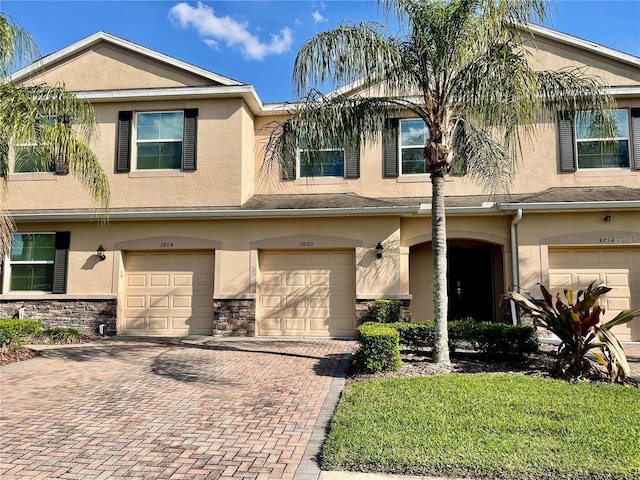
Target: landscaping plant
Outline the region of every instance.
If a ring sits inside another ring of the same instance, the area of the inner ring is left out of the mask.
[[[599,297],[612,290],[596,280],[584,290],[579,290],[576,295],[572,290],[564,290],[564,299],[557,293],[555,299],[544,286],[539,285],[544,299],[537,299],[527,293],[509,292],[506,297],[514,300],[523,311],[534,319],[534,324],[545,328],[561,339],[557,352],[557,359],[553,373],[561,378],[568,379],[588,378],[591,373],[597,373],[597,369],[587,357],[587,353],[592,353],[600,364],[605,368],[612,382],[624,383],[630,372],[625,353],[620,343],[611,330],[614,327],[628,322],[640,315],[640,310],[624,310],[609,322],[601,323],[601,317],[604,313],[604,308],[597,304]]]

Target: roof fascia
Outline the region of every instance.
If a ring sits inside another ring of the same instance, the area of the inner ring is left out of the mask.
[[[103,41],[113,44],[125,49],[136,53],[176,67],[191,73],[228,86],[236,86],[245,84],[229,78],[215,73],[145,47],[102,31],[100,31],[85,38],[71,45],[44,57],[28,66],[21,69],[9,76],[11,81],[18,82],[32,74],[54,63],[69,57],[82,50]]]
[[[640,210],[640,201],[636,200],[630,201],[601,201],[579,202],[542,202],[536,203],[532,202],[528,203],[499,203],[499,209],[505,211],[514,211],[519,209],[523,210],[543,212],[556,211],[600,210],[618,209],[621,210]]]
[[[122,101],[143,100],[161,100],[203,98],[223,98],[236,97],[243,98],[250,107],[253,115],[263,115],[264,107],[261,101],[252,85],[240,85],[236,86],[215,86],[193,87],[174,87],[141,89],[109,90],[74,92],[78,98],[89,101],[93,103],[102,103]]]

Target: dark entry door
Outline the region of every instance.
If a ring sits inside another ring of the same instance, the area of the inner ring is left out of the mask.
[[[494,321],[495,317],[494,311],[493,250],[492,246],[448,246],[448,285],[449,307],[449,320],[456,320],[470,317],[477,321]]]

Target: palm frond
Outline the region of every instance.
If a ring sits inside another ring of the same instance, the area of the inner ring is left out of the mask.
[[[37,46],[28,32],[19,26],[10,16],[0,13],[0,77],[4,77],[10,73],[15,69],[31,62],[40,56]]]

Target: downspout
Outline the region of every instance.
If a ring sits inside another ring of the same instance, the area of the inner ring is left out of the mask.
[[[521,208],[517,210],[516,214],[511,223],[511,244],[512,266],[512,272],[513,288],[515,292],[519,292],[518,253],[517,230],[517,225],[521,220],[523,216],[523,211]],[[515,302],[512,298],[510,301],[511,315],[513,325],[517,325],[519,321]]]

